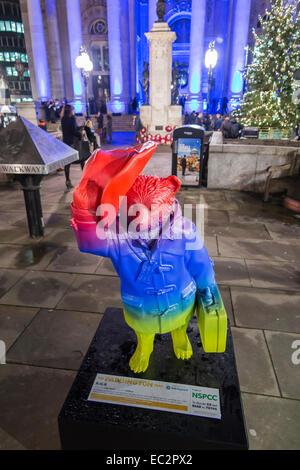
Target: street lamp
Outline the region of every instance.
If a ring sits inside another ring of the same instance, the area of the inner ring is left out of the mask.
[[[205,67],[209,69],[208,80],[208,84],[207,105],[207,114],[209,114],[210,96],[211,92],[212,78],[212,71],[213,69],[216,65],[218,57],[218,54],[215,48],[215,41],[211,41],[209,45],[209,47],[205,55]]]
[[[91,61],[86,49],[85,46],[81,46],[80,50],[80,54],[76,59],[75,63],[77,68],[81,70],[82,75],[84,79],[85,89],[86,110],[86,114],[87,120],[89,117],[88,94],[88,80],[89,76],[93,69],[93,65],[92,61]]]

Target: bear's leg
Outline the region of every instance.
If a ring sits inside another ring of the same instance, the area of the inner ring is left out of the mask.
[[[136,333],[138,343],[135,352],[131,358],[129,364],[132,371],[136,373],[143,372],[148,368],[149,361],[151,354],[153,350],[153,346],[155,334],[146,334],[138,332],[134,332]]]
[[[171,332],[171,334],[173,342],[173,347],[175,355],[178,359],[189,359],[192,355],[193,354],[192,347],[191,345],[186,331],[189,323],[189,318],[188,321],[181,327]]]

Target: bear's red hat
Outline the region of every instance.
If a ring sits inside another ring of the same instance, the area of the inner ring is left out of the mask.
[[[152,142],[149,142],[132,148],[109,151],[97,150],[89,159],[84,168],[81,180],[79,184],[74,191],[73,196],[73,208],[88,210],[95,212],[97,208],[100,204],[110,204],[114,206],[117,214],[119,207],[119,198],[125,196],[156,150],[157,144]]]

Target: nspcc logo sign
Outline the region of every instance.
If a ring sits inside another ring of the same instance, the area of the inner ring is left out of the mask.
[[[218,401],[218,396],[216,395],[200,393],[197,393],[193,392],[192,394],[192,398],[200,399],[201,400],[205,400],[205,399],[213,401]]]

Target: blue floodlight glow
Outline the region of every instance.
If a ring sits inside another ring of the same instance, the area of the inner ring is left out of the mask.
[[[232,86],[232,92],[238,94],[242,92],[243,86],[243,76],[241,72],[240,71],[236,71],[234,74]]]

